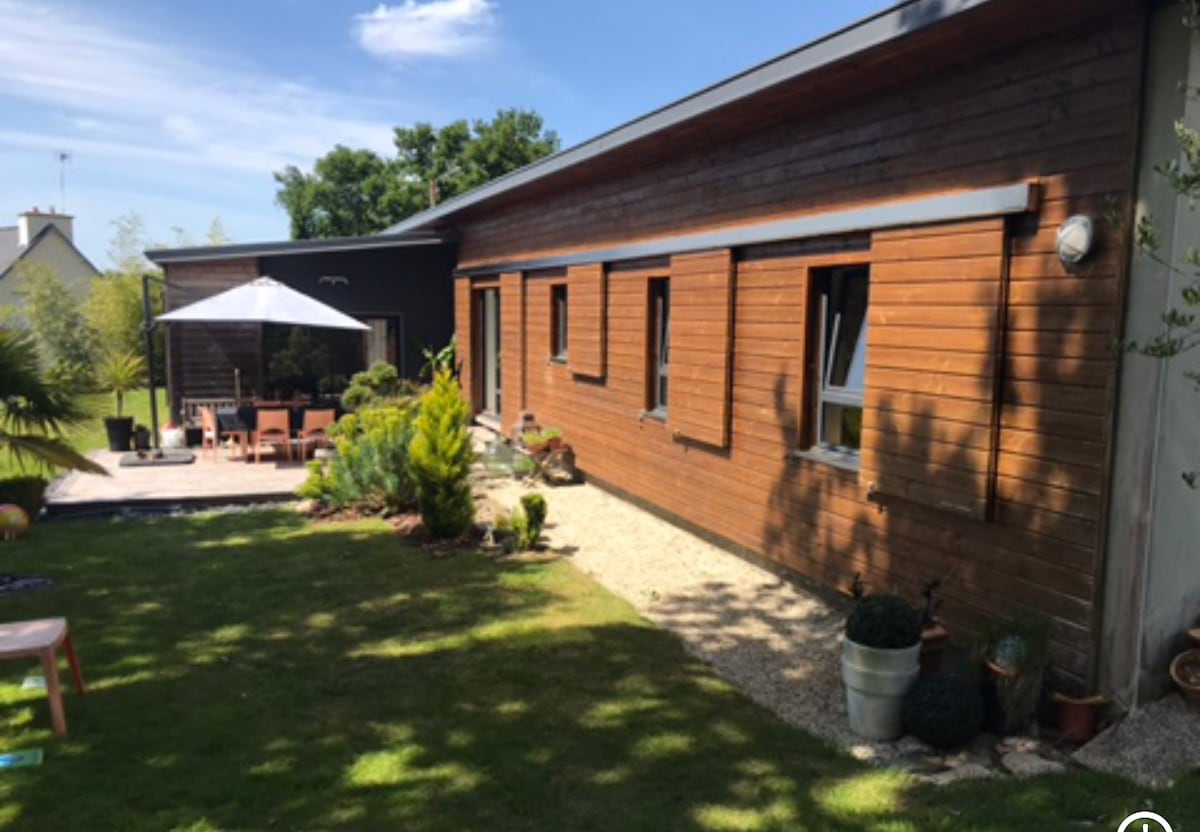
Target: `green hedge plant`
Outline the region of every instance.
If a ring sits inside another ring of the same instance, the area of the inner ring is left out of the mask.
[[[921,632],[921,616],[919,611],[904,599],[894,595],[881,594],[868,596],[857,604],[847,620],[846,635],[851,641],[866,647],[882,649],[898,649],[910,647],[920,642]]]
[[[935,677],[919,678],[904,698],[903,716],[905,728],[920,740],[937,749],[952,749],[966,744],[980,732],[984,719],[984,706],[979,690],[956,677]]]

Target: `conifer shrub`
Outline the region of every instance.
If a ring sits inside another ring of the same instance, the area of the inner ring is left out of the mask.
[[[470,409],[451,371],[444,369],[437,373],[432,385],[421,398],[415,424],[415,434],[411,444],[409,461],[414,480],[418,507],[427,531],[436,538],[453,538],[466,534],[473,525],[475,509],[470,483],[470,473],[474,455],[469,427]]]

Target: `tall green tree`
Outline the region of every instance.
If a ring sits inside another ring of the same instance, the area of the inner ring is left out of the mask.
[[[17,266],[18,292],[24,302],[22,314],[35,337],[41,356],[50,365],[56,378],[68,387],[82,388],[87,386],[97,346],[97,339],[82,310],[79,297],[70,292],[56,270],[46,264],[23,262]]]
[[[500,110],[492,120],[456,121],[439,128],[424,122],[408,127],[394,129],[395,158],[386,159],[368,150],[353,150],[340,145],[319,160],[309,174],[292,165],[274,175],[279,186],[275,202],[288,213],[292,238],[368,235],[556,151],[560,145],[556,133],[545,129],[543,119],[535,112],[517,109]]]

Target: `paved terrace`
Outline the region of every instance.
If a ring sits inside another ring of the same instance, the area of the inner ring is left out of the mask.
[[[303,463],[278,462],[265,455],[262,464],[231,459],[223,451],[217,460],[198,455],[193,464],[121,468],[118,464],[121,454],[99,450],[88,455],[109,470],[110,476],[71,473],[52,484],[47,495],[47,507],[51,514],[83,513],[128,508],[150,508],[184,504],[198,505],[243,502],[266,502],[290,497],[307,476]]]

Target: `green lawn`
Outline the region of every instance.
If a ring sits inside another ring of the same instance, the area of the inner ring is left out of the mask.
[[[67,438],[76,449],[85,453],[107,447],[107,439],[103,419],[116,413],[112,394],[94,393],[81,396],[81,404],[89,416],[68,431]],[[137,424],[150,425],[150,398],[147,390],[138,390],[127,395],[125,399],[125,415],[132,416]],[[0,479],[25,473],[34,473],[53,478],[56,474],[36,465],[29,471],[23,471],[5,452],[0,452]],[[167,410],[165,390],[159,389],[159,417],[160,425],[166,421]]]
[[[901,775],[867,769],[784,724],[719,681],[706,666],[688,657],[674,636],[649,626],[629,607],[566,564],[497,564],[473,552],[437,559],[407,547],[381,522],[314,526],[288,512],[183,519],[42,524],[26,542],[0,545],[3,569],[52,575],[56,588],[1,600],[2,620],[59,614],[70,616],[90,693],[66,698],[71,736],[54,740],[42,698],[18,687],[33,663],[0,663],[0,751],[41,745],[47,754],[42,768],[0,771],[0,830],[152,830],[281,830],[832,830],[888,832],[1096,828],[1109,829],[1152,796],[1155,809],[1189,827],[1200,818],[1200,776],[1160,796],[1107,777],[1081,773],[1019,782],[968,784],[939,790],[914,787]]]

